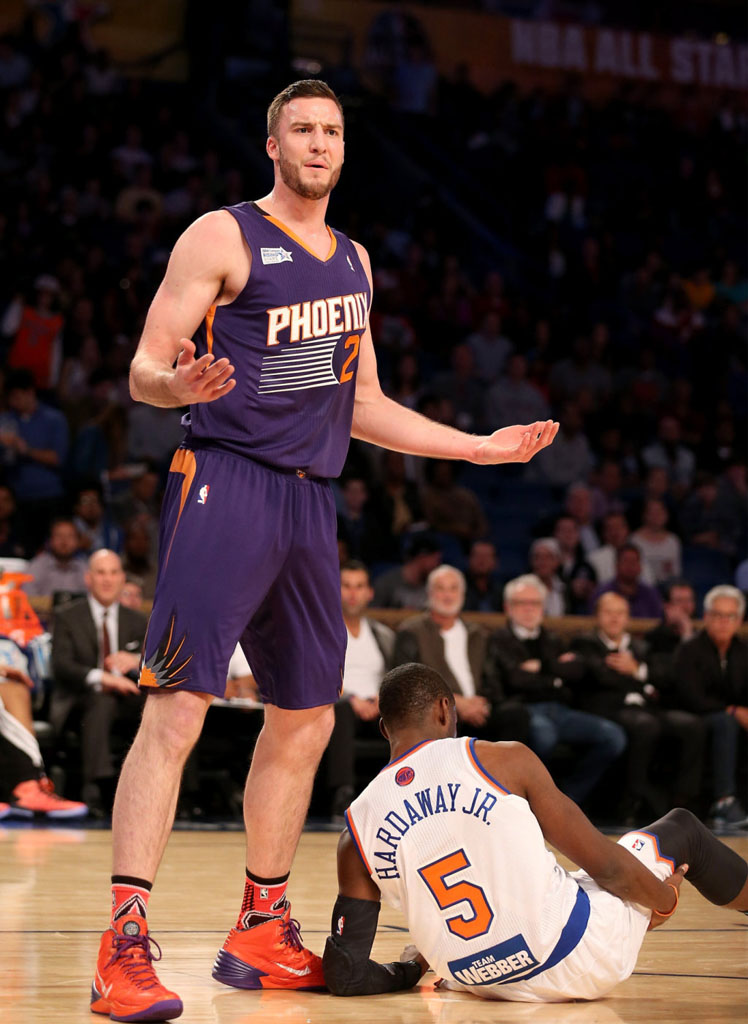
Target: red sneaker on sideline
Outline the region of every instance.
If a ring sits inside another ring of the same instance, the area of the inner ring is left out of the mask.
[[[20,782],[11,793],[10,814],[16,817],[32,818],[36,815],[41,815],[53,820],[62,819],[72,819],[84,817],[88,814],[88,808],[85,803],[64,799],[55,793],[53,783],[47,777]]]

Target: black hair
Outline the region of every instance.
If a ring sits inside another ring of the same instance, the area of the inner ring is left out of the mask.
[[[359,560],[353,559],[348,559],[340,564],[340,572],[347,571],[354,571],[365,572],[369,577],[369,570],[365,563]]]
[[[386,674],[382,682],[379,694],[379,706],[380,714],[389,733],[406,725],[416,726],[422,722],[428,710],[434,702],[446,697],[454,704],[454,695],[445,681],[434,669],[420,663],[407,663],[393,669]]]

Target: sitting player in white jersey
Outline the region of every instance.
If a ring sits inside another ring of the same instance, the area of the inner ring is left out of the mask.
[[[748,863],[715,838],[690,812],[677,808],[644,829],[629,832],[615,843],[598,832],[575,803],[558,790],[540,760],[522,744],[457,738],[454,696],[436,671],[412,662],[391,671],[383,680],[379,699],[382,729],[390,743],[392,760],[350,806],[338,849],[339,890],[323,960],[326,984],[337,995],[376,994],[415,986],[430,965],[447,987],[487,998],[522,1001],[557,1001],[601,998],[632,973],[645,933],[675,913],[684,876],[714,905],[748,911]],[[369,960],[381,899],[404,912],[415,947],[405,950],[404,962],[382,965]],[[566,872],[545,845],[545,840],[583,869]]]

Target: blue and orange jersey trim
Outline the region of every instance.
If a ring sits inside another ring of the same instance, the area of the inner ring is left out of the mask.
[[[401,761],[410,756],[416,751],[428,744],[434,742],[434,740],[424,740],[414,746],[395,759],[391,761],[381,769],[380,774]]]
[[[502,786],[486,769],[481,763],[475,750],[476,738],[466,738],[466,752],[471,763],[479,775],[495,788],[507,795],[511,795],[511,791]]]
[[[344,812],[344,816],[349,833],[360,858],[370,876],[373,874],[372,870],[365,855],[364,850],[349,808]]]
[[[655,848],[655,854],[657,861],[665,863],[669,865],[674,874],[676,867],[676,862],[673,858],[663,855],[660,849],[659,838],[656,833],[641,829],[635,829],[625,833],[623,838],[630,835],[641,835],[646,836],[652,840]]]

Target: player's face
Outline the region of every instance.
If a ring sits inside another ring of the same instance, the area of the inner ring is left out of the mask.
[[[344,614],[349,617],[357,617],[363,613],[374,595],[369,583],[368,574],[361,570],[342,570],[341,575],[341,601]]]
[[[268,138],[268,154],[276,163],[281,179],[287,187],[304,199],[318,200],[328,196],[340,177],[344,154],[343,123],[337,105],[330,99],[314,97],[292,99],[282,110],[276,135]]]

